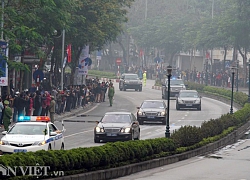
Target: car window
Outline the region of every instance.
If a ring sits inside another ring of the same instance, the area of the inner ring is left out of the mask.
[[[102,119],[101,122],[104,123],[131,123],[131,118],[129,114],[107,114],[109,115],[105,115]]]
[[[198,98],[199,97],[197,92],[182,92],[182,94],[181,92],[179,96],[182,97],[189,97]]]
[[[53,124],[49,124],[49,128],[50,132],[54,132],[58,130],[57,129]]]
[[[182,80],[176,79],[178,80],[170,80],[170,85],[182,85],[183,86],[184,84],[183,80]],[[166,81],[166,84],[168,84],[168,81]]]
[[[137,74],[132,74],[134,75],[125,75],[125,79],[130,80],[135,80],[139,79]]]
[[[164,109],[165,107],[163,102],[153,101],[146,101],[142,103],[141,108],[159,108]]]
[[[38,124],[26,124],[18,123],[10,129],[8,133],[9,134],[15,134],[32,135],[44,135],[44,132],[46,128],[46,125]]]

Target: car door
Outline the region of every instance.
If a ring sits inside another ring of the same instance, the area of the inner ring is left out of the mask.
[[[52,142],[51,140],[51,146],[52,150],[58,150],[59,149],[58,146],[59,148],[61,144],[60,141],[59,143],[60,139],[58,139],[58,135],[52,136],[50,134],[50,138],[54,139],[53,140]],[[56,134],[58,130],[53,124],[49,124],[49,132],[56,132]]]
[[[140,131],[139,124],[136,118],[133,113],[131,113],[132,123],[132,128],[134,133],[132,134],[134,134],[134,138],[136,138],[140,137]],[[138,123],[133,123],[136,122]]]

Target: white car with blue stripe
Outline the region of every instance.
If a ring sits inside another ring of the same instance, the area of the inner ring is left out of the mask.
[[[54,124],[50,122],[50,118],[46,116],[20,116],[17,123],[16,123],[10,128],[8,132],[4,131],[2,132],[3,136],[0,142],[0,152],[5,153],[28,152],[32,151],[45,150],[61,150],[65,147],[64,143],[64,139],[63,132],[66,130],[59,130]]]

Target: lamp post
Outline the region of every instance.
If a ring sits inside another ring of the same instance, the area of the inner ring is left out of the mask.
[[[170,101],[170,79],[172,75],[171,74],[172,70],[172,66],[168,65],[170,66],[167,66],[167,73],[168,81],[168,85],[167,89],[168,87],[168,93],[167,104],[167,108],[166,123],[166,128],[165,137],[168,138],[170,137],[170,132],[169,121],[169,117]]]
[[[248,71],[249,69],[248,80],[248,103],[250,103],[250,60],[249,58]]]
[[[237,60],[237,64],[236,77],[236,92],[238,92],[239,78],[239,60]]]
[[[206,84],[205,84],[207,87],[208,83],[208,59],[206,59],[206,65],[205,63],[206,67],[206,75],[205,73],[206,79]]]
[[[232,85],[231,97],[231,101],[230,114],[233,114],[233,101],[234,87],[234,80],[235,70],[238,68],[236,66],[232,66],[231,68],[232,74],[232,83],[231,87]]]
[[[61,88],[63,91],[63,80],[64,74],[63,70],[64,58],[64,52],[65,54],[64,50],[65,46],[64,48],[65,44],[65,31],[63,28],[62,35],[62,55],[61,59],[62,57],[61,62]]]

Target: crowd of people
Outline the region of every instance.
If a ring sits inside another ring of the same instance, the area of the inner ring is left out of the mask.
[[[97,78],[93,79],[86,79],[86,85],[77,86],[70,86],[61,90],[55,87],[51,91],[47,91],[41,88],[32,93],[28,91],[18,92],[14,92],[13,95],[4,94],[0,99],[0,124],[3,125],[5,130],[7,130],[11,122],[11,118],[13,123],[17,122],[19,116],[49,116],[52,123],[54,122],[54,115],[56,114],[60,115],[66,112],[69,112],[76,108],[81,107],[85,108],[89,104],[105,102],[107,91],[108,93],[109,105],[112,106],[115,92],[113,84],[111,80],[107,82],[103,81],[102,82]],[[8,109],[6,112],[6,107],[11,110],[11,115]]]

